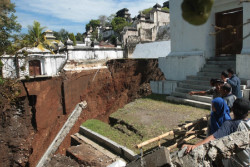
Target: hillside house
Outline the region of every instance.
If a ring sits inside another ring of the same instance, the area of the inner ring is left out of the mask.
[[[154,5],[151,11],[146,15],[141,12],[140,13],[137,17],[133,19],[133,21],[132,26],[128,27],[125,27],[122,33],[122,40],[123,46],[124,46],[127,53],[124,54],[128,57],[131,57],[137,43],[138,44],[139,43],[150,42],[158,40],[169,40],[169,36],[170,26],[169,28],[170,16],[168,11],[162,10],[162,8],[159,4],[155,4],[157,5]]]

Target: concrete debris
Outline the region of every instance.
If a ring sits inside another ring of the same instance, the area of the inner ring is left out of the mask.
[[[226,158],[230,158],[233,154],[243,150],[249,147],[249,138],[250,132],[242,131],[244,132],[236,132],[228,136],[226,136],[220,139],[211,141],[212,142],[207,143],[196,148],[188,154],[184,153],[186,148],[183,149],[171,155],[171,165],[174,166],[190,167],[197,166],[211,166],[212,161],[214,161],[218,159]]]
[[[139,157],[137,160],[133,161],[126,166],[127,167],[155,167],[164,166],[165,164],[169,164],[170,160],[170,155],[169,151],[166,147],[162,147],[160,148],[155,150],[142,157]]]

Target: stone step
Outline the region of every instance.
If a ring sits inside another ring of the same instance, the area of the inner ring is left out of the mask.
[[[206,76],[196,76],[190,75],[192,76],[187,76],[187,80],[194,80],[207,81],[211,81],[209,80],[213,78],[214,77]]]
[[[228,66],[230,65],[224,64],[205,64],[203,68],[222,68],[223,70],[221,71],[228,70],[226,69],[231,68],[236,69],[235,66],[236,68],[236,64],[232,65]]]
[[[227,70],[225,68],[217,67],[218,68],[212,67],[205,67],[201,69],[201,72],[216,72],[220,74],[221,72]]]
[[[221,76],[221,74],[217,72],[199,72],[198,71],[197,76],[207,76],[213,78],[220,78]]]
[[[213,57],[209,58],[209,60],[218,61],[235,61],[236,60],[236,56],[215,56],[217,57]]]
[[[220,65],[222,65],[235,66],[236,64],[236,62],[234,61],[218,61],[208,60],[206,64]]]
[[[205,85],[210,86],[210,81],[196,80],[185,80],[181,82],[183,83],[197,85]]]
[[[192,96],[186,93],[174,92],[170,95],[173,96],[183,98],[192,100],[199,101],[207,103],[211,103],[212,99],[212,96],[206,96],[192,95]]]
[[[181,88],[191,89],[198,90],[207,90],[211,88],[210,86],[206,84],[207,85],[200,84],[194,85],[196,84],[189,84],[181,82],[180,82],[178,87]]]
[[[167,96],[166,99],[169,102],[171,102],[180,104],[184,104],[196,107],[210,110],[211,105],[210,103],[206,103],[194,100],[192,100],[184,98],[180,98],[172,96]]]

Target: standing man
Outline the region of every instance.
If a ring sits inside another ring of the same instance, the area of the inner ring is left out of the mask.
[[[227,71],[228,73],[228,77],[230,78],[225,78],[224,81],[225,82],[229,83],[231,85],[232,89],[232,94],[233,94],[238,98],[242,98],[242,95],[240,87],[241,82],[240,80],[235,74],[233,70],[234,69],[228,69]]]

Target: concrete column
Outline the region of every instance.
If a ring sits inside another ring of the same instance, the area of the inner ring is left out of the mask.
[[[250,56],[250,3],[248,2],[243,2],[243,23],[245,23],[249,22],[249,23],[243,26],[243,38],[246,37],[243,41],[242,55],[243,54],[249,54]]]

